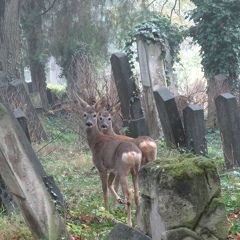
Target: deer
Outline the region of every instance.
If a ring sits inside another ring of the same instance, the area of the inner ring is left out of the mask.
[[[109,210],[108,201],[108,188],[116,201],[121,204],[126,203],[128,214],[128,226],[132,226],[131,214],[132,196],[132,192],[128,184],[127,177],[131,173],[133,182],[135,203],[138,208],[139,204],[139,197],[138,174],[141,164],[142,154],[138,147],[134,144],[119,140],[111,136],[105,135],[99,131],[97,123],[97,114],[105,107],[105,99],[100,99],[98,102],[91,106],[86,103],[83,99],[76,95],[79,102],[84,111],[84,119],[87,136],[87,141],[92,154],[92,160],[99,173],[102,184],[103,195],[105,207],[106,210]],[[120,198],[116,191],[114,190],[113,183],[116,176],[118,178],[122,188],[124,197],[126,195],[126,201]],[[109,177],[107,176],[109,171]]]
[[[100,111],[98,115],[98,125],[102,132],[106,135],[111,136],[118,140],[123,141],[130,142],[134,144],[141,150],[142,154],[142,156],[141,167],[150,162],[154,160],[156,160],[157,154],[157,145],[155,141],[151,138],[147,136],[141,136],[137,138],[133,138],[126,136],[121,135],[117,135],[114,131],[112,125],[112,116],[116,115],[120,110],[120,103],[119,103],[113,107],[110,111],[104,110]],[[116,192],[118,192],[119,184],[119,180],[117,176],[115,180],[115,184],[114,188]],[[116,206],[116,201],[114,201],[114,206]]]

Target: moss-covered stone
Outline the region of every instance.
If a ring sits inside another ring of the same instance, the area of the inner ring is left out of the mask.
[[[190,154],[186,154],[172,158],[161,158],[146,165],[139,171],[139,177],[140,193],[143,194],[151,199],[155,199],[154,202],[158,201],[158,214],[161,222],[153,225],[164,225],[167,230],[175,228],[184,227],[193,230],[202,214],[213,198],[220,198],[220,181],[216,167],[214,162],[207,158]],[[214,207],[214,203],[212,203],[212,207]]]

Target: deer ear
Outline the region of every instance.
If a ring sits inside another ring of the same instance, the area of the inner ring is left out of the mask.
[[[78,102],[80,103],[81,107],[85,109],[88,105],[84,100],[79,97],[77,93],[74,94],[77,101]]]
[[[95,105],[95,108],[96,112],[100,112],[105,106],[106,100],[104,96],[103,98],[98,101]]]
[[[119,102],[118,104],[117,104],[111,109],[110,114],[113,116],[119,112],[121,107]]]

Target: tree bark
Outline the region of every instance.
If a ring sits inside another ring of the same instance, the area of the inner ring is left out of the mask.
[[[17,79],[23,81],[23,76],[21,72],[21,67],[22,61],[21,54],[20,31],[19,22],[20,0],[0,0],[0,70],[4,72],[9,82]]]
[[[48,104],[46,88],[46,81],[45,64],[40,60],[42,52],[43,33],[42,28],[42,19],[41,12],[43,8],[43,0],[27,0],[27,6],[25,14],[25,19],[24,30],[26,34],[28,49],[28,60],[29,58],[31,76],[33,89],[34,92],[39,92],[41,99],[43,108],[47,108]]]

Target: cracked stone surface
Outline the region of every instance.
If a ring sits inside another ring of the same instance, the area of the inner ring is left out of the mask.
[[[220,198],[220,181],[216,167],[214,162],[209,159],[202,157],[197,157],[190,154],[185,155],[181,155],[179,158],[167,159],[160,159],[146,165],[140,170],[139,175],[140,192],[144,197],[141,202],[140,207],[137,213],[137,223],[140,229],[152,237],[152,239],[159,239],[162,233],[173,229],[186,228],[195,232],[195,228],[202,219],[201,226],[212,223],[211,229],[215,228],[221,223],[226,222],[226,212],[222,211],[219,212],[216,219],[214,213],[210,216],[216,220],[209,220],[207,213],[204,219],[204,213],[214,198]],[[148,220],[145,219],[146,216],[150,216],[150,225]],[[224,228],[223,233],[228,232]],[[221,207],[225,208],[222,204]],[[149,207],[149,201],[151,202]],[[166,238],[170,240],[172,238]]]

